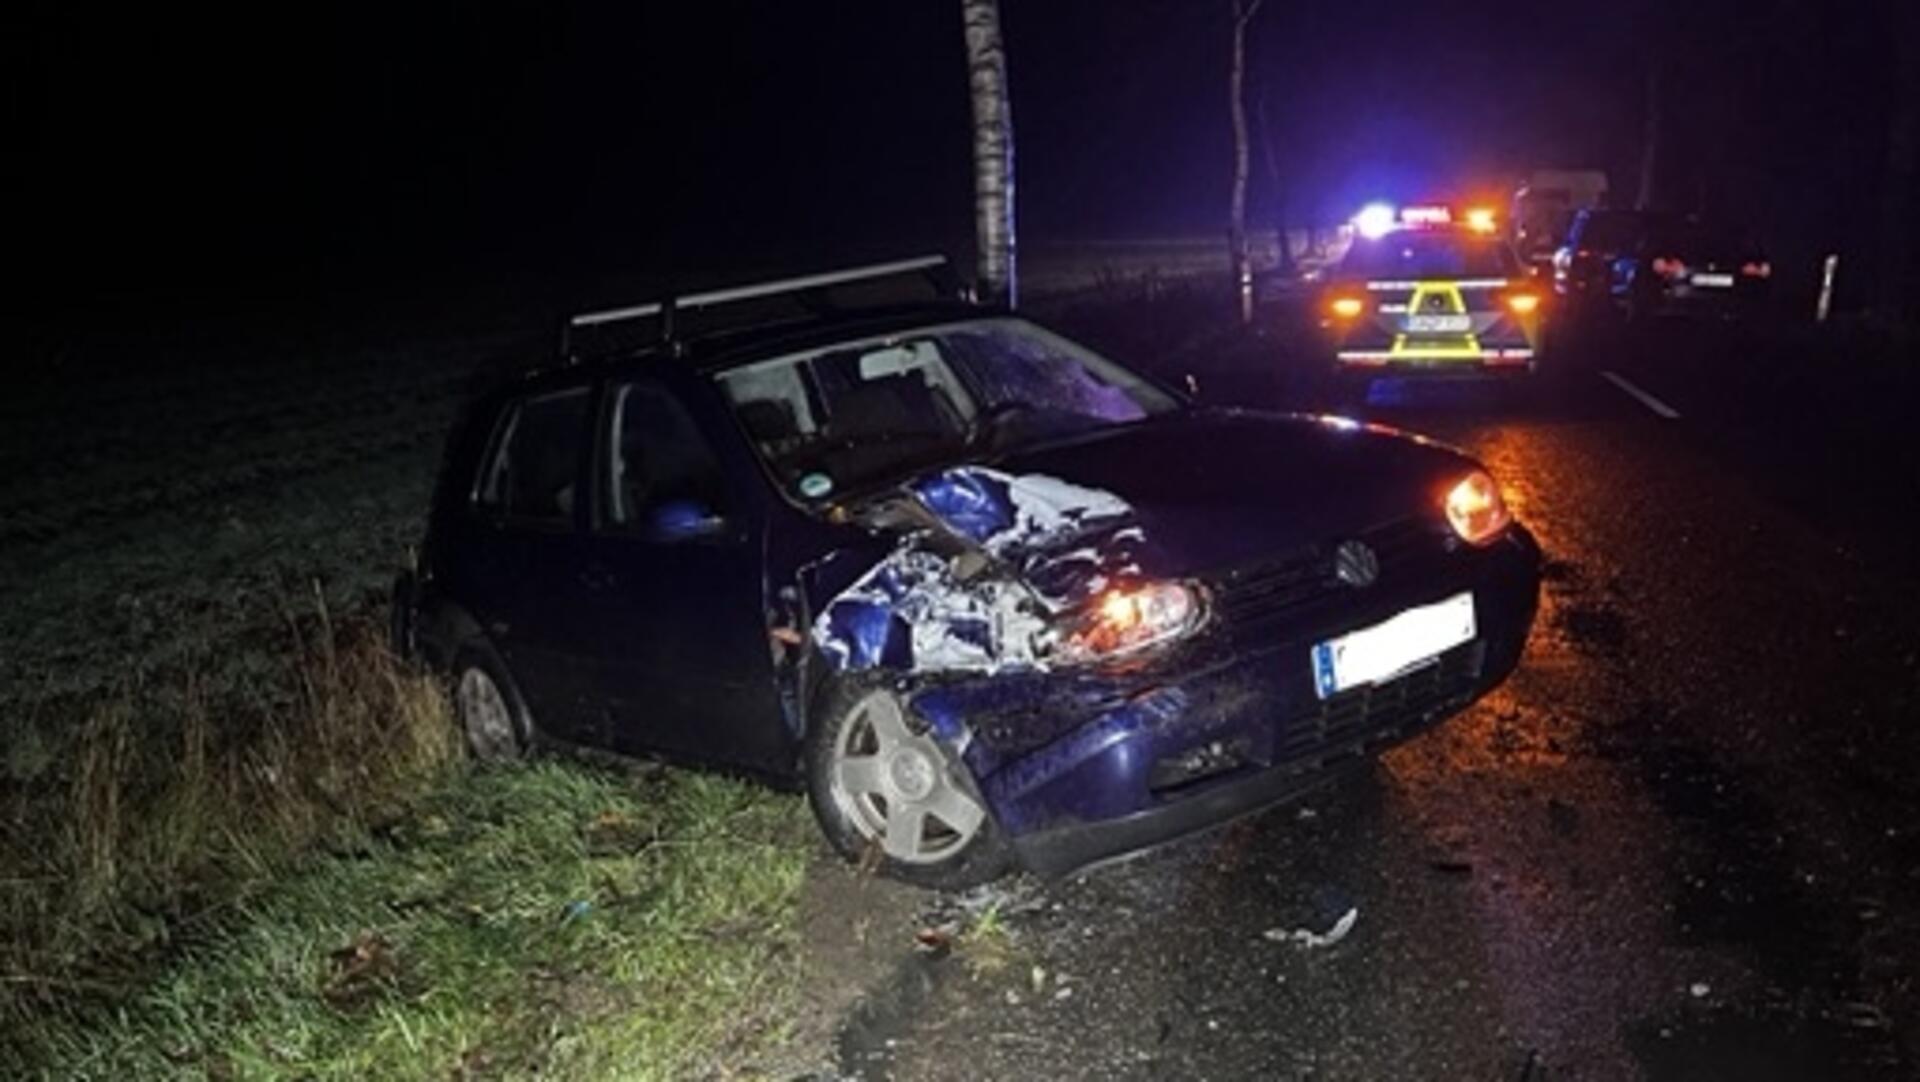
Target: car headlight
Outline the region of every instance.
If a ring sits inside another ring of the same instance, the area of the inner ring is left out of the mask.
[[[1071,663],[1120,658],[1187,636],[1199,628],[1204,619],[1204,602],[1199,592],[1191,586],[1175,582],[1151,582],[1116,585],[1104,590],[1057,625],[1050,653],[1055,659]]]
[[[1457,534],[1470,544],[1484,545],[1498,538],[1512,522],[1512,516],[1494,480],[1486,471],[1476,469],[1454,484],[1445,494],[1443,504],[1448,521]]]

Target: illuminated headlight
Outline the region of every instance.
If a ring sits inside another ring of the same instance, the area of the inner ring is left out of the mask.
[[[1484,545],[1498,538],[1512,522],[1512,517],[1493,478],[1483,470],[1474,470],[1456,483],[1446,492],[1443,501],[1446,517],[1457,534],[1470,544]]]
[[[1050,653],[1057,660],[1070,663],[1121,658],[1182,638],[1196,631],[1204,620],[1204,602],[1195,588],[1176,582],[1149,582],[1113,586],[1096,595],[1088,604],[1071,614],[1057,626]]]

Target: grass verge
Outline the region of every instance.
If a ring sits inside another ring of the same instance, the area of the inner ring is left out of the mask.
[[[643,779],[552,762],[454,777],[397,822],[348,851],[329,853],[237,905],[216,936],[185,950],[136,995],[91,1017],[44,1020],[24,1035],[25,1069],[49,1077],[475,1077],[662,1078],[721,1073],[779,1037],[795,993],[795,915],[808,852],[800,801],[724,779],[664,770]]]
[[[642,779],[561,762],[470,774],[439,683],[392,658],[370,617],[336,620],[321,605],[285,618],[283,634],[220,661],[130,674],[114,693],[73,703],[57,717],[12,720],[0,810],[0,1078],[295,1077],[665,1077],[725,1070],[779,1030],[795,967],[787,964],[807,847],[800,801],[722,779],[656,771]]]

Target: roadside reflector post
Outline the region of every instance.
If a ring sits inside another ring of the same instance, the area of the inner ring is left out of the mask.
[[[1816,306],[1816,322],[1825,322],[1829,317],[1834,283],[1840,258],[1838,253],[1833,253],[1826,256],[1824,261],[1821,285]]]

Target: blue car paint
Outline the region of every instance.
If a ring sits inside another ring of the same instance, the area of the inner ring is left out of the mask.
[[[1014,509],[1010,488],[1004,479],[982,470],[955,468],[937,472],[911,483],[908,487],[924,507],[938,517],[947,527],[977,543],[982,543],[1010,529],[1014,523]]]

